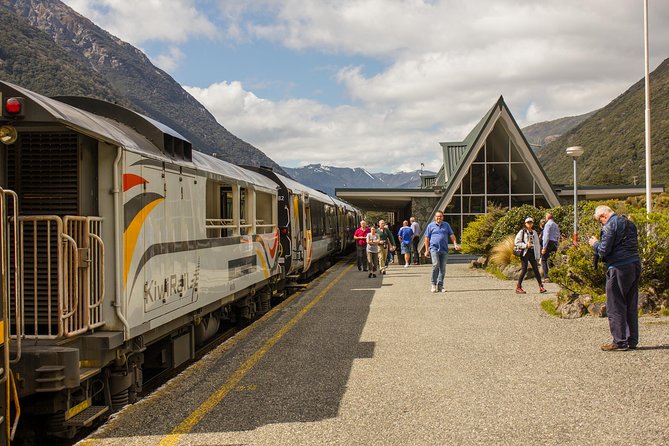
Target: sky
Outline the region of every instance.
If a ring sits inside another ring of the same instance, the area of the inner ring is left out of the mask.
[[[63,0],[67,5],[119,38],[141,49],[154,64],[168,73],[211,112],[227,130],[258,148],[282,166],[295,167],[318,163],[340,167],[362,167],[372,172],[414,171],[421,168],[436,171],[443,162],[440,141],[461,141],[502,94],[521,128],[534,123],[586,113],[605,106],[644,76],[643,0],[249,0]],[[669,0],[649,0],[650,70],[669,57]]]

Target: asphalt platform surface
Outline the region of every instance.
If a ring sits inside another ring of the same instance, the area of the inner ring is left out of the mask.
[[[445,293],[429,293],[431,265],[410,266],[390,265],[387,275],[369,278],[348,261],[342,261],[251,327],[244,330],[145,399],[124,409],[79,445],[164,445],[593,445],[669,445],[669,318],[643,317],[640,324],[640,348],[632,352],[602,352],[599,345],[610,340],[607,320],[587,317],[576,320],[563,320],[544,314],[539,302],[553,296],[558,286],[548,283],[548,295],[539,294],[535,280],[525,280],[526,296],[515,295],[513,282],[499,280],[464,264],[448,264]]]

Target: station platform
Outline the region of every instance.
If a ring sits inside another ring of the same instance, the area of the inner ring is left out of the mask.
[[[387,275],[369,278],[348,260],[336,264],[301,292],[293,296],[143,400],[116,413],[106,425],[81,442],[79,446],[188,445],[460,445],[480,444],[531,445],[669,444],[669,393],[669,318],[641,318],[640,349],[626,352],[601,352],[599,345],[609,340],[607,319],[562,320],[545,314],[539,304],[557,290],[557,285],[548,283],[549,295],[539,294],[534,279],[524,282],[528,295],[515,295],[513,282],[502,281],[464,264],[448,264],[445,293],[430,293],[431,265],[389,266]]]

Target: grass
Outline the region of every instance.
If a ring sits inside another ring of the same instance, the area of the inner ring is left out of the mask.
[[[491,264],[490,263],[486,269],[485,269],[488,273],[501,280],[509,280],[509,278],[504,274],[502,272],[498,266]]]
[[[669,308],[665,308],[660,310],[659,314],[663,316],[669,316]]]
[[[541,308],[548,314],[552,316],[559,317],[555,303],[556,302],[552,299],[546,299],[541,302]]]

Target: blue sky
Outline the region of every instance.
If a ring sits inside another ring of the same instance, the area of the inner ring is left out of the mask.
[[[537,122],[584,113],[602,107],[643,77],[643,0],[431,0],[318,0],[146,0],[138,3],[121,0],[65,0],[68,5],[114,35],[142,49],[155,65],[165,70],[208,109],[231,132],[259,148],[281,165],[292,167],[314,163],[387,172],[419,169],[421,163],[435,171],[442,161],[439,141],[461,140],[502,94],[521,127]],[[669,56],[669,1],[650,0],[651,69]]]

